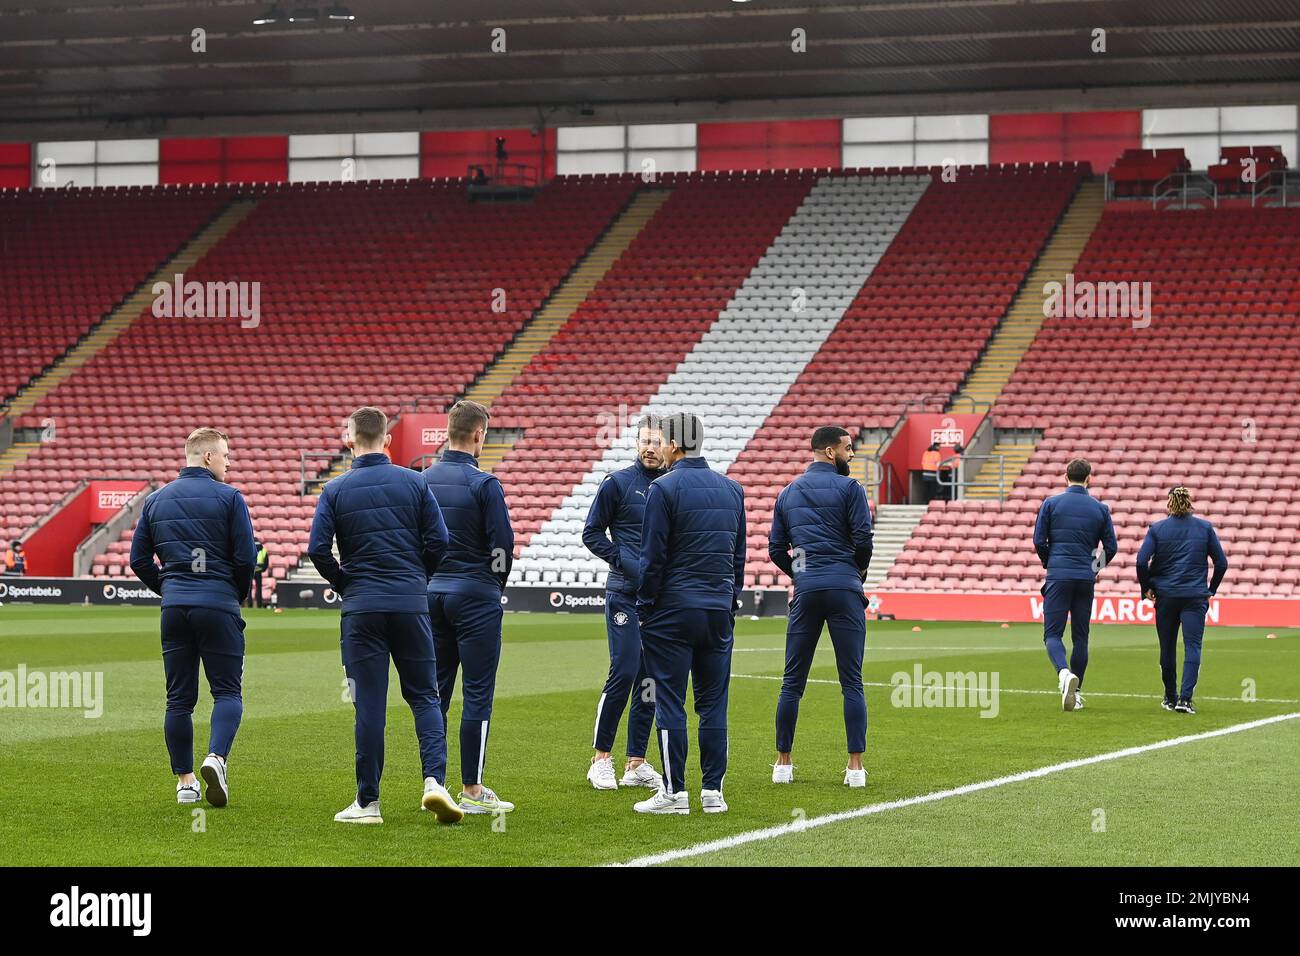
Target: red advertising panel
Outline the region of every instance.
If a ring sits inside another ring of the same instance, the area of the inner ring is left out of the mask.
[[[908,620],[1014,622],[1030,623],[1042,621],[1044,599],[1038,594],[1017,594],[902,592],[875,590],[867,593],[873,611]],[[1206,625],[1272,627],[1300,627],[1300,601],[1225,597],[1210,599]],[[1150,624],[1154,629],[1154,605],[1149,601],[1117,595],[1097,595],[1092,604],[1091,619],[1094,623]]]
[[[395,463],[406,466],[416,466],[423,455],[437,455],[446,442],[448,416],[444,413],[416,413],[408,412],[400,416],[391,429],[392,439],[390,456]]]

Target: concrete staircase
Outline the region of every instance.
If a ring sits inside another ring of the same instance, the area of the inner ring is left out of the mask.
[[[499,357],[468,389],[463,398],[489,406],[505,391],[531,359],[540,352],[571,317],[671,194],[668,189],[643,190],[637,194]],[[501,453],[501,458],[509,449],[508,445]],[[485,446],[484,459],[489,454]]]
[[[256,200],[236,200],[229,205],[147,279],[124,301],[97,324],[76,344],[56,360],[45,372],[22,389],[3,411],[4,415],[13,417],[27,413],[51,391],[81,368],[130,327],[141,314],[152,307],[155,297],[152,288],[157,281],[172,282],[175,274],[187,271],[256,207]]]
[[[870,566],[863,587],[868,590],[879,587],[927,510],[927,505],[897,505],[881,504],[876,509],[873,554]]]
[[[1072,270],[1102,215],[1105,203],[1103,183],[1084,183],[1079,188],[984,351],[949,407],[949,411],[968,411],[966,399],[973,399],[977,406],[992,407],[1043,323],[1044,284],[1051,281],[1064,283],[1066,275]]]
[[[1025,468],[1036,447],[1035,443],[1021,442],[998,442],[992,448],[990,456],[1004,456],[1000,471],[998,458],[992,457],[986,461],[973,479],[968,479],[964,491],[964,497],[968,499],[998,499],[1006,496]]]
[[[0,454],[0,477],[4,477],[23,461],[39,447],[40,442],[15,442],[6,450]]]

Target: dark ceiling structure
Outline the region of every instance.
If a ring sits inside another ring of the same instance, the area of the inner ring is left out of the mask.
[[[562,125],[733,119],[1299,102],[1300,98],[1300,0],[901,0],[861,3],[802,3],[783,0],[352,0],[350,21],[327,18],[338,5],[204,0],[82,0],[75,4],[0,0],[0,139],[100,138],[223,133]],[[196,52],[195,30],[201,30],[204,50]],[[1106,52],[1094,50],[1102,29]],[[254,25],[270,13],[277,22]]]

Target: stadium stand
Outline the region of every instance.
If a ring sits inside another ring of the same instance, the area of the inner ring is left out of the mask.
[[[1032,592],[1042,575],[1029,538],[1041,498],[1062,488],[1064,462],[1078,454],[1094,463],[1093,492],[1112,507],[1120,544],[1119,559],[1102,572],[1099,593],[1134,594],[1132,563],[1149,521],[1162,517],[1166,491],[1174,484],[1187,484],[1199,513],[1214,521],[1233,566],[1219,594],[1240,597],[1285,597],[1300,594],[1300,570],[1294,545],[1300,534],[1300,479],[1294,470],[1300,445],[1300,209],[1235,209],[1170,212],[1111,210],[1104,215],[1075,270],[1077,281],[1151,281],[1151,325],[1137,329],[1129,318],[1049,318],[992,411],[1000,432],[1044,435],[1007,501],[934,502],[884,584],[884,589]]]
[[[261,322],[244,329],[238,319],[161,318],[146,313],[122,336],[19,420],[20,427],[33,427],[47,416],[59,421],[59,441],[42,447],[0,482],[0,494],[17,504],[9,524],[25,529],[88,475],[141,476],[167,481],[179,466],[180,429],[202,421],[232,434],[232,479],[247,495],[258,534],[269,544],[273,579],[282,579],[304,550],[314,497],[301,495],[302,451],[340,452],[340,424],[351,409],[363,403],[378,403],[391,413],[415,398],[443,408],[492,362],[632,194],[633,183],[622,176],[556,180],[530,204],[470,205],[461,181],[272,186],[247,190],[260,198],[258,208],[186,276],[187,281],[261,281]],[[95,573],[128,575],[126,533],[96,564]],[[493,289],[507,289],[507,310],[492,312]]]
[[[496,470],[508,494],[519,550],[584,479],[623,430],[623,421],[646,405],[708,331],[812,188],[816,173],[793,173],[664,175],[660,180],[673,194],[564,327],[527,366],[493,405],[493,425],[528,430]]]
[[[0,272],[0,398],[6,402],[84,335],[212,217],[230,197],[224,189],[165,190],[126,188],[0,191],[0,251],[5,267]]]
[[[649,410],[692,408],[707,423],[706,456],[714,469],[727,470],[843,316],[865,277],[870,275],[929,184],[929,176],[821,176],[714,322],[647,403]],[[634,458],[635,426],[628,428],[587,473],[523,550],[520,563],[524,582],[594,584],[603,577],[604,564],[583,548],[579,534],[597,486],[608,472],[629,465]]]
[[[750,581],[770,585],[785,580],[767,560],[766,537],[777,492],[807,466],[807,443],[815,427],[832,421],[851,430],[882,432],[893,427],[908,406],[928,397],[912,410],[941,411],[974,364],[1087,170],[1073,165],[960,169],[953,183],[936,178],[847,313],[728,473],[746,485],[750,520]]]

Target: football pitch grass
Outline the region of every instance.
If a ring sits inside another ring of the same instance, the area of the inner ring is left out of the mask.
[[[1296,865],[1300,719],[1286,719],[1152,749],[1144,746],[1300,712],[1300,630],[1208,629],[1195,717],[1162,711],[1154,632],[1150,626],[1094,625],[1083,712],[1063,713],[1036,625],[871,623],[866,660],[869,783],[865,791],[843,787],[844,734],[833,652],[823,634],[799,718],[793,786],[772,785],[774,709],[783,665],[784,619],[738,620],[730,704],[730,762],[725,784],[728,814],[701,814],[693,713],[687,779],[693,807],[690,816],[648,817],[631,811],[647,790],[594,791],[585,780],[595,708],[609,660],[601,615],[507,615],[485,781],[519,808],[505,818],[469,817],[460,825],[442,826],[418,809],[421,780],[412,720],[392,674],[380,827],[346,826],[331,818],[354,797],[352,715],[339,658],[337,612],[247,611],[244,718],[230,762],[231,804],[223,809],[177,805],[161,729],[164,699],[157,609],[0,606],[0,672],[103,672],[103,714],[95,719],[74,708],[0,708],[0,862],[6,865],[588,865],[637,861],[698,865]],[[911,687],[919,665],[924,679],[955,687],[953,674],[997,676],[996,716],[990,706],[932,706]],[[457,793],[459,694],[450,714],[449,787]],[[195,720],[197,759],[203,755],[211,704],[204,684]],[[625,722],[614,755],[620,776]],[[1132,748],[1135,753],[1068,765]],[[758,833],[787,824],[796,832]],[[821,817],[858,812],[822,825]]]

